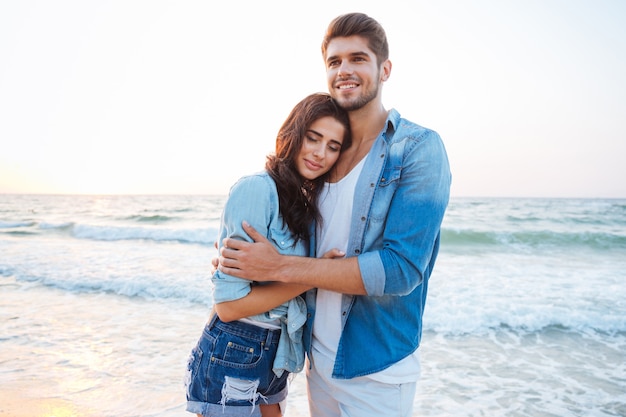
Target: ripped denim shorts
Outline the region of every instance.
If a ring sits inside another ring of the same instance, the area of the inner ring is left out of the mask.
[[[259,404],[275,404],[285,400],[287,393],[287,381],[289,373],[285,371],[279,379],[272,370],[281,330],[271,330],[238,321],[224,323],[215,314],[205,327],[201,337],[191,354],[188,362],[186,383],[187,411],[205,416],[260,416]]]

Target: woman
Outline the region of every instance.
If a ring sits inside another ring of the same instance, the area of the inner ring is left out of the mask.
[[[187,410],[201,416],[250,416],[277,417],[282,415],[280,404],[287,397],[287,380],[290,373],[302,370],[304,359],[302,340],[302,326],[306,319],[306,305],[299,295],[309,287],[273,283],[260,285],[216,271],[213,276],[215,311],[190,357],[188,365]],[[307,256],[310,252],[312,225],[321,219],[317,207],[317,199],[329,172],[337,160],[341,150],[350,146],[351,140],[348,116],[328,94],[319,93],[308,96],[295,106],[277,134],[275,154],[268,156],[264,172],[244,177],[231,188],[222,216],[218,243],[228,237],[250,240],[240,224],[245,220],[274,243],[278,251],[285,254]],[[342,255],[335,251],[329,251],[325,256],[330,257]]]

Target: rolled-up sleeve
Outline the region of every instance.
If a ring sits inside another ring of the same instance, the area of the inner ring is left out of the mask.
[[[368,295],[374,296],[387,295],[405,295],[411,292],[430,274],[431,262],[437,256],[440,228],[448,201],[451,178],[446,151],[438,134],[427,129],[422,135],[408,140],[398,186],[388,207],[382,240],[382,248],[375,251],[367,251],[357,257],[364,285]]]

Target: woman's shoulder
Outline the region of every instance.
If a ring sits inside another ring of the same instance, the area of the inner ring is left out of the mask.
[[[276,192],[276,185],[272,177],[265,171],[261,171],[256,173],[246,175],[242,177],[231,187],[230,194],[242,192],[254,195],[262,193]]]
[[[261,207],[269,209],[272,212],[277,211],[279,206],[277,189],[273,179],[267,172],[259,172],[241,177],[231,188],[226,203],[225,208],[228,212],[234,210],[239,213],[242,210],[251,210]]]

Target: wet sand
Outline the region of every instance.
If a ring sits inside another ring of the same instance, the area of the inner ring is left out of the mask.
[[[33,398],[20,391],[3,389],[0,393],[0,416],[5,417],[88,417],[96,416],[91,410],[80,409],[70,402],[56,398]]]

